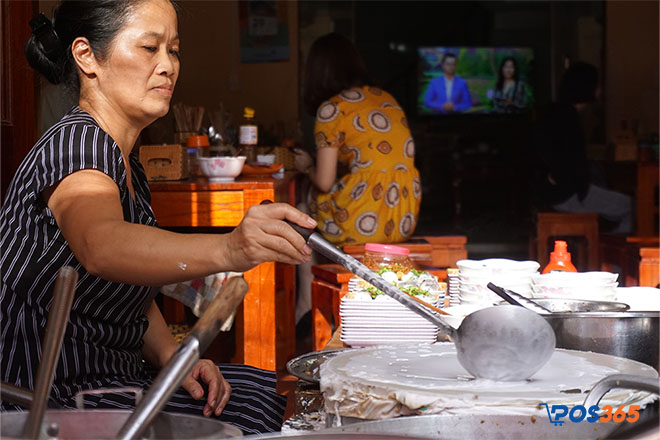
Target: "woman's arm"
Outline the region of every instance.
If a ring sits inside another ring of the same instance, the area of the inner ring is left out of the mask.
[[[337,175],[337,161],[338,153],[337,148],[332,147],[318,148],[317,155],[316,166],[309,174],[310,179],[319,189],[321,191],[326,193],[329,192],[335,182]]]
[[[208,359],[200,359],[193,367],[184,380],[181,386],[189,392],[192,397],[198,400],[204,398],[204,390],[202,386],[202,381],[208,389],[203,415],[209,417],[211,413],[220,414],[229,399],[231,392],[231,388],[216,365]],[[177,349],[178,344],[170,332],[157,305],[153,301],[146,314],[149,321],[149,326],[143,338],[144,343],[142,351],[144,358],[151,364],[159,369],[165,366]]]
[[[227,270],[244,271],[264,261],[275,261],[296,264],[309,259],[310,250],[301,236],[280,219],[286,219],[305,227],[313,227],[317,222],[285,203],[251,207],[239,225],[229,234],[180,234],[149,226],[124,222],[118,187],[110,177],[97,170],[81,170],[66,176],[52,191],[44,192],[44,197],[73,253],[88,272],[111,281],[141,285],[161,285],[188,280]]]
[[[300,150],[296,150],[295,163],[296,169],[307,175],[311,182],[321,191],[326,193],[329,192],[337,177],[337,148],[331,147],[326,147],[317,149],[317,155],[316,164],[314,164],[314,159],[307,152]]]
[[[152,302],[146,313],[149,324],[148,328],[143,337],[144,344],[142,351],[145,360],[158,369],[161,369],[169,360],[176,350],[179,345],[172,335],[156,303]]]

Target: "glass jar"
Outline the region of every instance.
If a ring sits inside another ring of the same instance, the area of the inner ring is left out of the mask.
[[[398,246],[372,243],[365,244],[365,252],[362,263],[370,269],[375,272],[382,268],[386,267],[397,273],[407,273],[416,267],[409,258],[410,249]]]
[[[202,175],[198,159],[201,157],[210,157],[210,145],[208,136],[204,135],[197,135],[195,136],[191,136],[186,139],[186,145],[188,154],[189,168],[189,172],[192,177],[196,177]]]

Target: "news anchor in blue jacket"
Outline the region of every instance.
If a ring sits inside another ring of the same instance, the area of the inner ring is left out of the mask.
[[[444,113],[463,112],[470,108],[472,104],[468,87],[465,80],[455,75],[457,59],[455,55],[451,53],[447,53],[443,55],[442,64],[443,76],[433,79],[430,83],[425,96],[424,105],[435,112]]]

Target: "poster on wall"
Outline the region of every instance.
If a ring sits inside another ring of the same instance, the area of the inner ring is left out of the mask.
[[[251,0],[239,2],[240,44],[241,63],[258,63],[284,61],[289,60],[289,32],[287,8],[286,1],[276,0]]]

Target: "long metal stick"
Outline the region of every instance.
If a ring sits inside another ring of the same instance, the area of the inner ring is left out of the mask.
[[[61,268],[55,283],[53,294],[53,300],[48,317],[42,349],[42,356],[38,367],[33,398],[28,417],[24,426],[23,437],[31,439],[43,438],[45,434],[41,429],[45,410],[53,381],[62,343],[66,328],[78,278],[78,274],[74,268],[66,266]]]
[[[243,299],[248,290],[248,283],[241,277],[232,277],[215,297],[192,329],[190,335],[186,337],[165,367],[161,370],[145,396],[117,433],[117,438],[124,440],[139,438],[153,421],[172,395],[178,388],[194,365],[215,337],[223,324],[233,313]]]
[[[307,239],[307,243],[310,247],[336,263],[341,265],[353,273],[371,284],[402,304],[410,310],[421,316],[441,328],[454,340],[456,335],[455,329],[446,323],[438,316],[425,307],[420,305],[408,295],[400,291],[377,274],[373,272],[363,264],[356,259],[340,250],[340,249],[330,243],[317,232],[312,232]],[[302,229],[296,226],[295,230]]]

